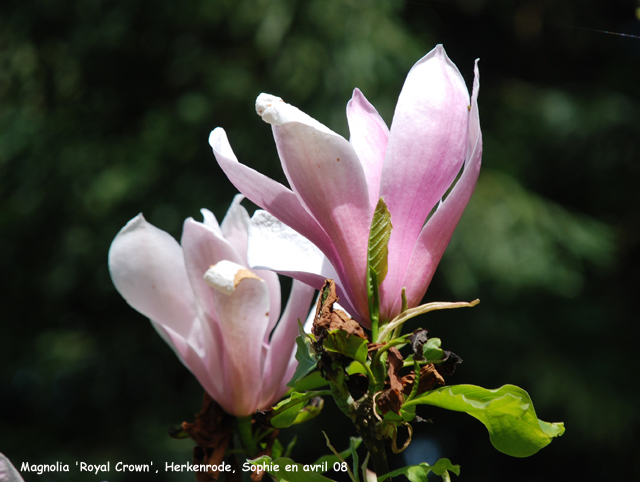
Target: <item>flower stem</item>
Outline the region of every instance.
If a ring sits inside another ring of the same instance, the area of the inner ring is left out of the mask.
[[[385,474],[389,472],[389,467],[383,440],[376,434],[376,420],[373,412],[375,409],[371,398],[367,396],[367,399],[360,404],[355,415],[354,422],[356,428],[370,454],[376,474],[381,475]]]
[[[258,451],[258,446],[252,432],[252,415],[236,418],[237,426],[237,430],[244,450],[248,457],[252,458],[256,456]]]

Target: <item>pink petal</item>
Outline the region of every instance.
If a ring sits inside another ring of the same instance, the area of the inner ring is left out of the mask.
[[[304,323],[309,313],[311,303],[315,289],[298,281],[294,281],[286,308],[272,335],[264,367],[263,399],[265,407],[272,404],[286,392],[286,386],[292,374],[287,379],[287,370],[296,345],[295,340],[298,333],[298,320]]]
[[[309,239],[325,253],[330,253],[334,250],[332,242],[317,222],[304,208],[295,194],[284,186],[248,167],[239,163],[229,144],[225,131],[221,128],[217,128],[210,133],[209,141],[219,165],[236,188],[254,203],[270,212],[283,222],[302,234]]]
[[[225,240],[233,247],[243,260],[242,265],[247,266],[247,241],[249,221],[249,215],[246,210],[240,203],[244,199],[244,195],[236,195],[221,225],[221,230]],[[267,332],[267,336],[275,326],[280,315],[281,306],[280,283],[277,274],[270,271],[261,270],[255,273],[267,283],[270,296],[270,320]]]
[[[317,129],[313,126],[296,122],[290,122],[273,128],[279,155],[288,179],[294,191],[329,236],[337,251],[337,255],[325,252],[339,275],[345,289],[351,294],[352,301],[359,305],[359,312],[363,312],[367,303],[366,286],[367,246],[371,217],[368,189],[360,161],[349,143],[340,136]]]
[[[443,48],[439,45],[414,65],[408,75],[398,101],[391,128],[388,147],[382,174],[381,193],[390,211],[394,228],[389,242],[389,270],[383,288],[386,296],[393,304],[400,295],[401,285],[416,240],[429,213],[452,183],[464,163],[469,113],[469,96],[464,80],[456,67],[446,55]]]
[[[341,302],[350,313],[357,319],[364,321],[368,317],[368,311],[362,316],[355,309],[342,285],[342,280],[328,259],[314,244],[267,212],[257,209],[251,220],[249,230],[249,244],[248,255],[249,265],[253,268],[264,268],[295,279],[318,289],[322,287],[326,279],[334,279],[337,285]]]
[[[150,318],[153,326],[174,351],[183,364],[189,368],[207,391],[214,397],[220,390],[220,382],[210,381],[209,370],[220,366],[219,358],[222,354],[208,328],[202,324],[197,314],[195,298],[186,271],[182,249],[172,236],[145,221],[141,214],[133,219],[118,233],[111,246],[109,253],[109,267],[114,284],[119,292],[133,308]]]
[[[482,144],[477,101],[479,89],[479,78],[478,61],[474,69],[475,74],[468,126],[468,131],[466,147],[466,162],[464,171],[454,188],[428,222],[421,232],[411,258],[403,284],[407,289],[407,298],[410,306],[414,306],[420,303],[457,224],[474,190],[481,166]],[[399,305],[395,308],[399,311]]]
[[[237,194],[234,198],[221,224],[221,230],[222,236],[234,249],[243,261],[241,264],[246,265],[247,239],[248,228],[250,216],[244,207],[240,204],[245,196]]]
[[[269,295],[266,283],[262,279],[244,278],[237,285],[232,295],[226,295],[211,288],[219,317],[218,321],[223,344],[226,350],[223,367],[223,375],[225,391],[222,397],[216,400],[227,412],[237,416],[251,415],[257,408],[266,408],[260,406],[262,389],[263,356],[263,342],[269,319]]]
[[[350,133],[350,141],[363,167],[367,183],[370,203],[372,213],[379,199],[381,174],[389,136],[389,129],[374,107],[370,104],[360,90],[356,88],[353,93],[352,99],[347,103],[347,115]]]
[[[222,231],[220,225],[219,225],[215,216],[212,212],[204,208],[200,210],[203,217],[202,223],[213,231],[215,235],[219,237],[223,237]]]
[[[203,340],[211,340],[207,327],[199,323],[194,323],[192,331],[186,339],[172,330],[168,326],[159,324],[151,320],[152,324],[158,333],[174,351],[182,363],[190,370],[207,393],[216,400],[220,398],[224,392],[223,379],[218,376],[222,367],[220,358],[223,353],[219,351],[218,342],[208,343],[206,347],[198,346],[203,344]]]
[[[189,279],[190,285],[195,295],[196,300],[209,325],[217,318],[215,302],[212,296],[210,287],[204,282],[203,277],[208,268],[223,260],[228,260],[241,265],[245,265],[245,258],[236,251],[226,239],[216,235],[215,231],[204,224],[189,218],[184,223],[181,242],[184,253],[184,260]]]
[[[25,482],[22,478],[19,473],[12,464],[7,457],[0,453],[0,482]]]
[[[167,326],[186,339],[197,319],[195,302],[185,267],[182,249],[173,237],[150,224],[139,214],[125,225],[112,242],[109,252],[109,268],[114,285],[123,297],[133,308],[161,325]]]

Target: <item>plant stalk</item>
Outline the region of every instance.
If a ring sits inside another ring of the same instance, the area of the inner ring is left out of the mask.
[[[359,404],[355,415],[354,422],[355,426],[369,453],[374,466],[374,470],[379,476],[389,472],[389,467],[383,440],[377,435],[376,425],[377,421],[374,414],[374,409],[372,397],[368,397]]]
[[[258,446],[252,432],[252,417],[250,414],[249,416],[236,418],[238,434],[244,450],[248,457],[253,458],[258,454]]]

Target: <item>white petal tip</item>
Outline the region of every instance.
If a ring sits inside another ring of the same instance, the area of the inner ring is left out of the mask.
[[[222,127],[218,127],[211,131],[208,141],[211,147],[215,149],[216,145],[219,141],[220,134],[224,134],[224,129],[220,128]]]
[[[241,282],[247,279],[254,279],[262,281],[261,279],[248,269],[242,266],[227,260],[223,260],[210,267],[204,275],[203,278],[206,283],[213,288],[227,295],[232,295],[235,290]]]
[[[255,108],[258,115],[260,115],[265,122],[274,125],[281,125],[283,122],[281,110],[285,106],[289,106],[279,97],[265,93],[261,93],[256,100]]]

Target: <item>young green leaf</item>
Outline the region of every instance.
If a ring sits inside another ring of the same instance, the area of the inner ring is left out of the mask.
[[[455,411],[465,412],[482,422],[489,432],[491,442],[497,450],[515,457],[526,457],[534,454],[551,442],[554,437],[561,436],[565,431],[563,423],[550,423],[538,420],[531,399],[526,391],[514,385],[506,385],[500,388],[491,390],[471,385],[455,385],[444,387],[424,393],[405,403],[405,409],[412,405],[423,404],[431,405]]]
[[[298,424],[303,423],[316,417],[320,414],[323,408],[324,404],[324,400],[320,397],[316,397],[304,406],[299,412],[293,424]]]
[[[368,246],[367,281],[367,287],[369,306],[369,313],[371,321],[372,340],[376,342],[378,335],[379,311],[379,287],[385,279],[388,269],[388,244],[393,226],[391,222],[391,215],[382,197],[381,197],[378,202],[373,216],[369,236]]]
[[[423,346],[423,355],[429,364],[443,359],[445,355],[442,349],[440,348],[441,344],[441,340],[438,338],[430,338]]]
[[[304,392],[313,390],[317,390],[324,387],[328,385],[329,383],[322,375],[319,371],[313,371],[301,379],[295,382],[294,391],[300,392]]]
[[[279,402],[273,409],[276,412],[283,407],[291,403],[287,408],[270,419],[271,425],[276,428],[285,428],[290,426],[295,422],[298,415],[308,400],[303,393],[292,392],[290,397]],[[298,403],[292,403],[299,398],[303,399]]]
[[[448,473],[449,470],[459,476],[460,473],[460,466],[452,464],[448,459],[444,458],[438,460],[433,466],[423,463],[416,465],[404,467],[388,473],[382,476],[378,477],[377,482],[383,482],[389,478],[401,475],[405,475],[410,482],[428,482],[428,474],[432,472],[437,475],[442,476],[444,481],[449,481],[450,479]]]
[[[368,352],[367,340],[356,335],[350,334],[346,331],[341,329],[327,331],[327,337],[323,343],[325,350],[339,353],[355,360],[362,364],[366,364]]]
[[[298,362],[296,369],[292,378],[287,384],[288,387],[295,388],[297,382],[313,371],[318,363],[319,358],[312,344],[313,338],[303,331],[301,322],[298,319],[299,331],[299,335],[296,339],[297,348],[295,357]]]
[[[383,199],[384,198],[380,198],[375,209],[370,230],[368,246],[368,266],[376,273],[378,287],[382,284],[386,276],[388,268],[388,244],[392,230],[391,215]]]

